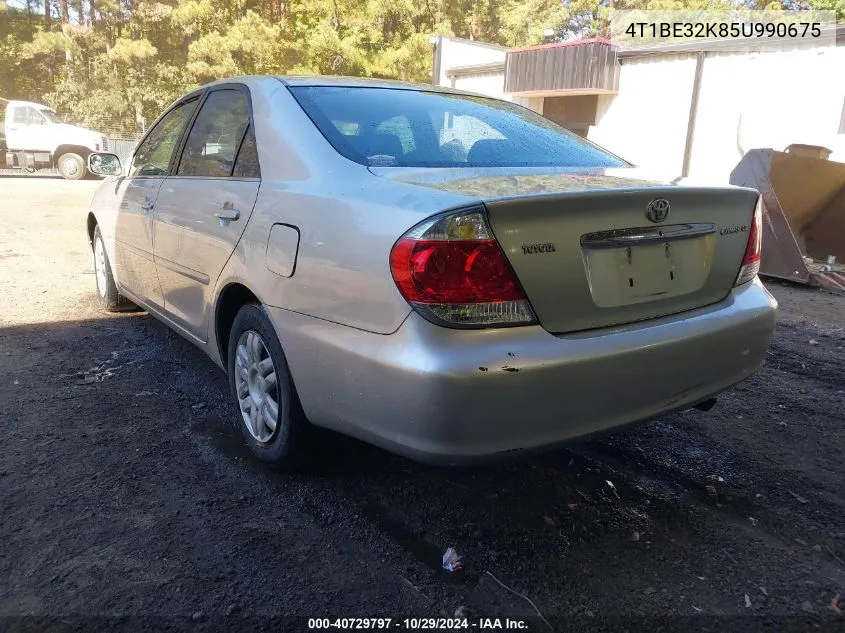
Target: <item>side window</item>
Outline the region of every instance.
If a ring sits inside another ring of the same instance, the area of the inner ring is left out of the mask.
[[[260,171],[255,137],[252,125],[250,125],[245,135],[234,166],[233,176],[244,178],[260,178]]]
[[[182,176],[229,177],[232,173],[237,151],[249,122],[249,110],[246,96],[241,91],[232,89],[212,91],[203,104],[187,138],[176,174]]]
[[[34,108],[27,106],[17,106],[14,108],[13,123],[27,125],[41,125],[45,124],[44,118]]]
[[[177,142],[188,120],[195,109],[198,99],[196,98],[176,107],[167,114],[155,127],[139,146],[134,155],[128,176],[160,176],[166,174]]]

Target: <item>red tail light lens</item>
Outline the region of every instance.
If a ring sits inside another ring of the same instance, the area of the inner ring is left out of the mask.
[[[424,317],[441,325],[468,327],[477,327],[534,323],[536,319],[514,272],[501,248],[493,237],[482,211],[472,210],[434,219],[416,227],[398,241],[392,249],[390,260],[391,272],[401,294]]]
[[[749,237],[740,270],[734,285],[738,286],[753,280],[757,275],[760,268],[762,245],[762,204],[759,197],[749,232]]]
[[[510,266],[497,243],[492,240],[477,240],[443,241],[403,238],[394,247],[391,259],[392,268],[396,282],[406,299],[413,302],[428,303],[469,303],[525,299],[523,293],[512,273]]]

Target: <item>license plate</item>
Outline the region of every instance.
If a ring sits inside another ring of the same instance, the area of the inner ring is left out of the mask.
[[[617,248],[583,248],[584,260],[593,300],[598,307],[613,307],[659,300],[698,291],[703,287],[709,273],[715,242],[715,235],[705,235],[695,238],[663,241]]]

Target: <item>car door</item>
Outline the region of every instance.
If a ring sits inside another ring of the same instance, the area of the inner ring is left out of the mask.
[[[138,146],[133,155],[126,176],[118,179],[115,185],[115,196],[119,204],[114,231],[116,270],[119,285],[140,299],[160,308],[165,306],[153,259],[153,211],[160,188],[168,172],[180,139],[199,101],[197,96],[177,104],[160,119]]]
[[[242,234],[257,198],[260,179],[249,95],[245,87],[238,85],[223,85],[208,92],[185,138],[180,156],[172,175],[165,179],[157,199],[154,229],[154,255],[167,315],[190,334],[203,342],[207,339],[211,296],[216,281]]]

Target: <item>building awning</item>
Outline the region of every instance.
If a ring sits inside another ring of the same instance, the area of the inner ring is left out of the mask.
[[[469,76],[483,74],[489,74],[502,73],[505,69],[505,62],[494,62],[489,63],[452,67],[446,70],[447,77],[454,77]]]
[[[608,40],[595,38],[513,49],[508,50],[505,65],[505,93],[520,96],[540,96],[600,94],[613,94],[618,91],[619,79],[619,64],[617,58],[617,47]]]

